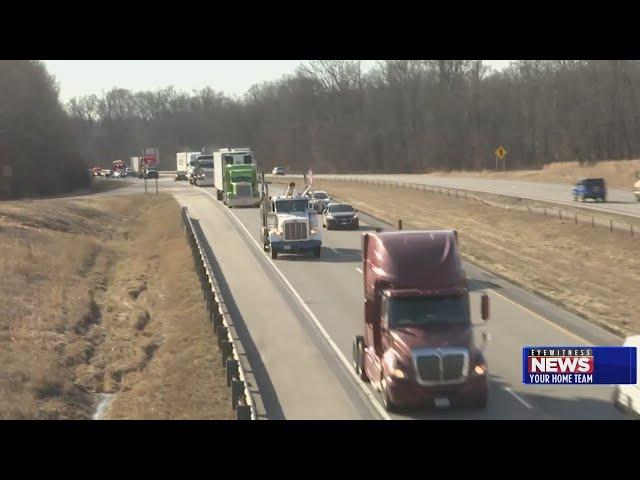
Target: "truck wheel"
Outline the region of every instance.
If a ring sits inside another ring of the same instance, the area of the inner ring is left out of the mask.
[[[272,247],[271,248],[271,258],[273,259],[277,259],[278,255],[277,251]]]
[[[315,258],[320,258],[321,256],[321,247],[319,246],[317,247],[315,247],[313,251],[313,254]]]
[[[353,343],[353,362],[354,368],[356,373],[363,382],[368,382],[369,380],[364,370],[364,338],[361,336],[355,336]]]

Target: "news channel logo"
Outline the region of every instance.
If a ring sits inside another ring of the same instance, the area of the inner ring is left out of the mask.
[[[523,350],[523,383],[531,385],[610,385],[633,384],[638,383],[637,370],[637,347],[602,347],[580,346],[525,346]]]

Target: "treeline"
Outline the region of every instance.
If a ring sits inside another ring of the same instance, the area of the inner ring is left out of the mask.
[[[264,168],[280,165],[299,170],[310,167],[319,172],[423,172],[439,169],[479,169],[495,167],[494,150],[502,144],[509,150],[507,168],[536,168],[553,161],[577,160],[581,162],[634,158],[640,154],[640,121],[637,94],[640,87],[640,61],[518,61],[498,73],[477,60],[426,60],[422,61],[380,61],[371,71],[363,72],[359,61],[314,61],[300,66],[294,75],[252,87],[241,99],[232,99],[209,88],[189,94],[170,88],[152,92],[134,92],[115,88],[102,97],[94,95],[70,100],[68,106],[85,157],[94,163],[108,164],[114,158],[125,158],[145,147],[157,146],[161,153],[161,168],[174,168],[175,151],[226,146],[252,146]]]
[[[59,93],[54,79],[47,71],[43,63],[39,61],[6,61],[0,61],[0,196],[36,196],[61,193],[89,185],[90,181],[68,114],[59,100]]]

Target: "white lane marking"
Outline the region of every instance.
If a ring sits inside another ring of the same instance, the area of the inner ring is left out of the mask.
[[[533,409],[533,407],[514,391],[509,387],[505,387],[505,390],[518,400],[519,402],[529,409]]]
[[[354,371],[351,364],[331,338],[317,318],[285,276],[276,265],[271,258],[265,255],[262,247],[251,234],[241,221],[231,212],[225,208],[224,210],[243,230],[266,260],[270,262],[273,267],[282,280],[299,302],[301,306],[312,320],[322,335],[332,348],[345,368],[351,375],[381,417],[386,420],[391,420],[391,418],[378,401],[376,397]],[[203,190],[203,192],[211,196],[217,202],[217,198],[210,192]]]
[[[355,270],[356,270],[361,274],[363,274],[363,271],[359,268],[356,267]]]

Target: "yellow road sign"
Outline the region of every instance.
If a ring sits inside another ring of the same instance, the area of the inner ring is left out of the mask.
[[[495,152],[496,156],[500,159],[503,159],[506,155],[507,154],[507,150],[502,146],[498,147]]]

